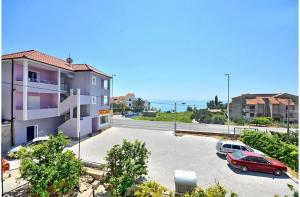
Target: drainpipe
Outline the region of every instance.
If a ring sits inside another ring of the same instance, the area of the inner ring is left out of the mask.
[[[14,59],[12,59],[12,67],[11,82],[12,80],[11,87],[11,145],[14,146],[14,135],[13,137],[14,131],[13,132],[14,127],[14,115],[13,117],[14,113],[13,115],[14,107],[14,84],[13,86],[14,82]]]

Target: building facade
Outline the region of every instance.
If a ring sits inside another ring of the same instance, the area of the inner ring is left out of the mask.
[[[270,117],[275,120],[287,122],[287,118],[291,122],[298,122],[298,96],[290,94],[284,93],[278,94],[243,94],[239,96],[232,98],[230,105],[230,119],[238,118],[251,119],[254,117],[262,117],[260,116]]]
[[[110,109],[110,76],[98,70],[87,64],[73,64],[65,61],[34,50],[33,50],[4,55],[2,57],[2,121],[9,121],[13,123],[12,137],[13,145],[18,145],[31,140],[36,137],[54,134],[59,130],[63,131],[69,137],[76,138],[90,134],[110,127],[110,120],[111,116]]]
[[[134,93],[129,93],[124,96],[113,97],[111,101],[112,103],[121,104],[119,103],[124,103],[127,108],[132,109],[134,103],[137,99]],[[146,101],[148,100],[143,100],[144,102],[144,110],[149,110],[150,108],[150,102]]]

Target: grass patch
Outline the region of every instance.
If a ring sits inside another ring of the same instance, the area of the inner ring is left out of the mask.
[[[157,116],[155,117],[147,117],[141,116],[133,117],[134,120],[142,120],[155,121],[159,121],[174,122],[175,120],[175,115],[176,114],[172,113],[160,112],[162,113],[157,113]],[[192,120],[191,115],[194,113],[190,112],[178,112],[177,115],[177,122],[190,123],[192,123]]]

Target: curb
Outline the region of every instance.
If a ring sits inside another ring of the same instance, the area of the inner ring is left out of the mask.
[[[293,176],[291,174],[287,172],[286,175],[292,180],[298,184],[299,184],[299,180]]]

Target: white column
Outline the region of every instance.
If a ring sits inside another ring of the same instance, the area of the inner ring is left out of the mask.
[[[28,83],[28,60],[26,59],[24,59],[23,64],[23,120],[27,120],[27,111],[28,99],[27,101],[28,95],[28,87],[27,89]]]
[[[73,118],[73,107],[70,107],[70,118]],[[70,96],[74,95],[73,94],[73,89],[70,89]]]
[[[77,89],[77,135],[79,138],[80,134],[80,89]]]
[[[58,79],[57,77],[58,87],[57,98],[57,102],[58,114],[59,117],[60,113],[60,82],[61,84],[60,79],[61,71],[62,70],[58,69],[58,77],[57,75]]]

